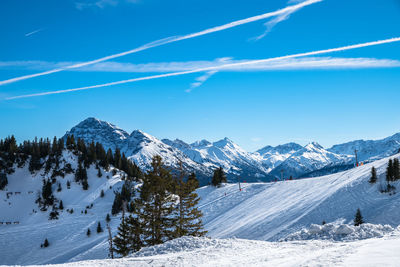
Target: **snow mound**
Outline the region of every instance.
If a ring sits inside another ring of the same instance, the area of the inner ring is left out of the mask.
[[[322,239],[323,240],[346,241],[350,241],[361,240],[371,238],[379,238],[384,236],[390,233],[393,233],[395,229],[389,225],[374,224],[366,223],[359,226],[348,224],[333,222],[335,223],[328,223],[324,225],[311,224],[309,228],[304,228],[297,232],[291,234],[280,240],[283,241],[310,240]]]
[[[192,237],[187,236],[175,239],[162,244],[149,247],[142,248],[140,251],[133,254],[132,257],[144,257],[163,254],[167,254],[187,251],[191,251],[199,249],[203,249],[211,247],[224,247],[223,243],[216,239],[212,239],[207,237]]]

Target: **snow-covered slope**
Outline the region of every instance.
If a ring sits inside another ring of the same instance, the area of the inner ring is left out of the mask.
[[[341,144],[335,145],[327,150],[332,152],[337,153],[349,155],[354,155],[356,149],[360,161],[373,160],[393,155],[394,154],[400,152],[400,133],[396,134],[391,136],[380,140],[358,140]]]
[[[305,173],[308,173],[313,171],[318,170],[327,166],[331,166],[347,164],[352,160],[352,156],[348,155],[341,155],[325,150],[322,146],[315,142],[312,142],[294,153],[273,170],[270,174],[276,177],[280,177],[282,171],[285,178],[288,178],[289,176],[298,177]]]
[[[334,267],[341,266],[398,266],[400,245],[400,235],[398,229],[393,234],[380,238],[376,238],[351,242],[338,242],[315,240],[296,242],[272,242],[237,239],[217,239],[186,237],[173,240],[163,244],[145,249],[129,257],[118,259],[83,261],[57,265],[49,265],[49,267],[118,266],[161,266],[165,267],[186,266],[284,266],[330,266]]]
[[[281,182],[242,184],[242,190],[238,191],[238,184],[227,184],[219,188],[208,186],[196,190],[201,198],[199,207],[204,213],[203,221],[209,236],[213,238],[238,238],[275,241],[313,224],[319,224],[323,221],[329,223],[337,221],[351,222],[357,209],[360,208],[365,222],[377,224],[388,224],[396,228],[400,221],[400,194],[384,194],[379,191],[385,184],[385,171],[388,159],[387,158],[343,172],[321,177]],[[97,234],[95,230],[98,222],[105,226],[105,216],[111,209],[114,190],[118,190],[122,185],[119,174],[115,175],[103,171],[103,176],[98,179],[96,169],[92,166],[88,172],[89,191],[83,191],[81,186],[73,182],[70,189],[66,189],[65,182],[73,179],[73,175],[68,175],[64,178],[57,177],[57,182],[61,182],[63,191],[54,193],[56,197],[64,201],[64,211],[60,213],[60,219],[56,221],[48,221],[48,212],[37,211],[37,206],[34,202],[37,190],[42,186],[43,171],[32,176],[24,166],[9,176],[6,191],[0,191],[0,221],[7,222],[19,221],[19,224],[0,225],[0,264],[32,264],[59,263],[70,261],[107,258],[107,232]],[[371,166],[376,166],[379,182],[373,185],[368,183]],[[120,220],[118,216],[112,218],[111,227],[114,235]],[[77,160],[72,153],[64,156],[75,166]],[[46,237],[51,244],[46,250],[39,247]],[[92,203],[94,207],[89,209],[87,214],[81,213]],[[91,237],[86,237],[86,231],[90,227],[92,231]],[[100,197],[100,190],[105,190],[105,198]],[[74,213],[70,214],[65,210],[74,208]],[[395,186],[400,189],[400,182],[396,182]],[[7,198],[7,192],[15,193]],[[265,243],[272,247],[280,245]],[[22,194],[15,194],[18,190]]]
[[[366,222],[378,224],[388,224],[394,227],[398,226],[400,222],[400,194],[391,195],[380,192],[381,187],[385,186],[385,173],[388,157],[381,160],[350,170],[322,177],[272,183],[242,184],[244,190],[238,191],[238,185],[232,184],[216,189],[209,187],[205,187],[198,189],[201,199],[200,206],[204,214],[204,221],[210,236],[220,238],[233,237],[262,240],[276,240],[313,223],[320,224],[324,221],[331,222],[342,219],[348,222],[353,219],[357,208],[360,208]],[[378,182],[372,186],[369,182],[371,166],[377,167]],[[400,189],[400,183],[396,182],[395,186]]]
[[[45,174],[43,170],[33,175],[28,170],[28,162],[21,168],[16,168],[14,173],[8,176],[8,184],[5,191],[0,190],[0,264],[30,264],[61,263],[73,259],[79,259],[83,255],[90,255],[90,258],[107,258],[107,249],[101,249],[102,246],[106,247],[107,232],[96,233],[97,222],[100,222],[104,230],[106,225],[105,220],[107,213],[111,213],[111,208],[114,198],[114,191],[119,191],[123,183],[120,170],[113,176],[111,167],[110,173],[102,169],[102,178],[97,176],[98,171],[93,164],[87,171],[89,187],[87,191],[83,190],[81,185],[74,182],[74,173],[68,174],[64,177],[56,177],[57,181],[53,186],[53,193],[56,199],[63,201],[64,210],[57,210],[60,214],[58,220],[49,220],[50,207],[47,211],[40,211],[35,201],[42,187],[42,180],[51,176],[49,174]],[[63,157],[75,170],[77,166],[77,156],[64,150]],[[111,225],[114,235],[120,221],[118,217],[111,216]],[[46,237],[51,245],[45,249],[40,247]],[[90,227],[92,235],[87,237],[86,232]],[[56,189],[59,182],[62,189],[59,193]],[[101,189],[106,194],[101,198]],[[70,190],[66,185],[70,180]],[[66,211],[73,209],[73,213]],[[83,213],[87,209],[87,214]],[[92,253],[93,248],[96,252]]]

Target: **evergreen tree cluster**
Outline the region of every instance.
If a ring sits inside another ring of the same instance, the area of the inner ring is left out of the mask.
[[[400,179],[400,168],[399,159],[395,158],[397,159],[391,159],[389,160],[386,172],[386,181],[389,182],[387,183],[396,181]]]
[[[371,170],[371,176],[369,182],[369,183],[373,184],[377,182],[377,175],[375,167],[372,167]]]
[[[206,232],[202,230],[201,211],[196,208],[199,199],[195,191],[198,186],[198,181],[193,173],[186,180],[182,168],[179,177],[174,177],[169,170],[164,167],[161,157],[155,156],[152,161],[151,168],[143,177],[143,183],[139,191],[139,196],[129,210],[132,213],[128,216],[123,216],[117,235],[114,239],[115,252],[123,256],[136,251],[145,246],[150,246],[163,243],[172,239],[187,235],[196,236],[204,236]]]
[[[133,201],[132,203],[131,200],[134,195],[134,188],[132,184],[129,180],[126,180],[123,185],[120,192],[115,192],[115,196],[114,201],[112,207],[111,214],[114,215],[118,214],[120,212],[125,208],[127,208],[129,212],[130,211],[130,207],[133,205]]]
[[[75,140],[74,136],[68,136],[65,140],[54,137],[51,142],[50,139],[36,138],[32,141],[25,141],[18,145],[14,135],[0,140],[0,191],[8,184],[7,175],[14,172],[14,164],[17,163],[20,168],[29,160],[29,169],[32,173],[39,170],[44,167],[46,174],[52,170],[52,178],[59,176],[64,177],[66,173],[71,173],[75,171],[71,168],[71,164],[67,163],[60,170],[60,159],[64,149],[68,149],[78,156],[78,167],[75,173],[75,181],[81,183],[84,190],[88,190],[87,175],[86,170],[91,164],[95,164],[98,170],[98,177],[102,177],[100,166],[107,170],[111,165],[123,171],[128,175],[127,179],[131,180],[135,179],[138,180],[142,179],[143,174],[139,167],[133,163],[117,148],[114,154],[110,149],[106,152],[101,144],[92,142],[87,144],[84,140],[79,138]]]
[[[227,182],[226,174],[224,172],[223,168],[221,167],[217,169],[214,172],[211,182],[212,185],[217,187],[221,185],[221,183],[223,183]]]

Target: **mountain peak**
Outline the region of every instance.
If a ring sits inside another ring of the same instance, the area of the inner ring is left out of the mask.
[[[63,138],[66,139],[67,136],[73,135],[77,138],[84,139],[87,143],[92,141],[101,143],[106,149],[111,148],[112,150],[116,148],[121,146],[121,142],[129,137],[129,135],[127,132],[112,124],[98,119],[93,117],[90,117],[80,122],[69,131],[67,131]]]
[[[211,144],[212,143],[207,140],[203,139],[199,141],[195,141],[195,142],[191,144],[189,144],[193,147],[203,147],[207,146]]]
[[[319,150],[324,149],[319,143],[315,142],[312,142],[308,144],[304,147],[307,149],[317,149]]]
[[[228,145],[230,145],[235,146],[235,145],[229,138],[225,137],[225,138],[220,140],[213,143],[214,146],[219,147],[224,147]]]

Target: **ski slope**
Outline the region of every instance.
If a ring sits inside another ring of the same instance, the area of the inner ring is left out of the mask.
[[[400,194],[388,195],[379,192],[380,187],[385,185],[385,174],[388,158],[387,158],[343,172],[321,177],[272,183],[242,184],[243,190],[239,192],[237,184],[229,184],[217,189],[206,187],[198,189],[201,200],[199,204],[204,214],[203,221],[211,237],[220,238],[226,238],[233,237],[257,240],[277,240],[289,234],[313,223],[320,224],[324,221],[331,222],[342,219],[346,222],[353,220],[356,211],[359,207],[366,222],[377,224],[388,224],[395,227],[400,224]],[[372,165],[377,169],[378,181],[375,185],[368,184]],[[398,181],[395,186],[400,189]]]
[[[310,226],[312,224],[320,224],[324,220],[328,223],[340,221],[349,222],[353,220],[356,209],[360,208],[365,222],[377,224],[387,224],[396,229],[400,221],[400,194],[389,195],[380,193],[379,188],[385,181],[385,171],[388,157],[369,164],[343,172],[322,177],[272,183],[242,184],[242,191],[238,190],[238,184],[226,184],[219,188],[207,186],[196,190],[201,198],[199,206],[204,215],[203,221],[209,237],[220,239],[231,238],[248,239],[239,242],[236,246],[246,248],[249,243],[249,248],[264,246],[265,251],[271,250],[266,257],[272,253],[280,253],[279,249],[288,249],[285,253],[298,250],[299,256],[305,248],[292,245],[286,242],[260,243],[248,240],[276,241]],[[113,191],[118,190],[123,185],[119,174],[103,173],[103,177],[98,178],[95,167],[88,170],[89,191],[83,191],[81,186],[73,182],[73,175],[68,175],[64,178],[56,178],[62,183],[63,191],[54,193],[57,198],[63,200],[65,209],[60,213],[60,220],[48,221],[48,212],[31,212],[38,209],[34,202],[37,190],[42,186],[42,174],[31,175],[25,166],[9,176],[8,192],[22,191],[20,195],[12,195],[7,199],[5,191],[0,191],[0,221],[19,221],[18,225],[0,225],[0,264],[49,264],[108,258],[107,232],[96,233],[96,225],[100,221],[105,231],[105,215],[110,212],[114,196]],[[368,183],[371,166],[377,167],[378,183],[373,185]],[[336,245],[322,240],[302,241],[310,244],[311,249],[314,241],[328,248],[336,249]],[[120,221],[120,216],[112,217],[111,227],[114,236]],[[51,245],[44,249],[39,247],[47,237]],[[161,264],[166,261],[155,259],[146,259],[143,265],[153,261]],[[71,179],[71,189],[66,189],[65,182]],[[93,208],[88,209],[88,214],[80,213],[93,203]],[[235,248],[236,241],[227,241],[230,247]],[[279,262],[279,257],[285,258],[283,255],[270,255]],[[99,198],[101,189],[105,190],[105,198]],[[74,214],[69,214],[65,210],[74,208]],[[90,237],[85,236],[89,227],[92,233]],[[238,265],[243,263],[237,258],[233,265]],[[165,257],[169,259],[179,256],[174,254]],[[197,255],[188,253],[185,257],[193,257]],[[218,255],[210,253],[210,260]],[[222,265],[232,264],[217,260]],[[176,258],[177,263],[186,262]],[[400,189],[400,184],[394,185]],[[214,241],[224,243],[224,240]],[[231,251],[228,256],[235,253]]]

